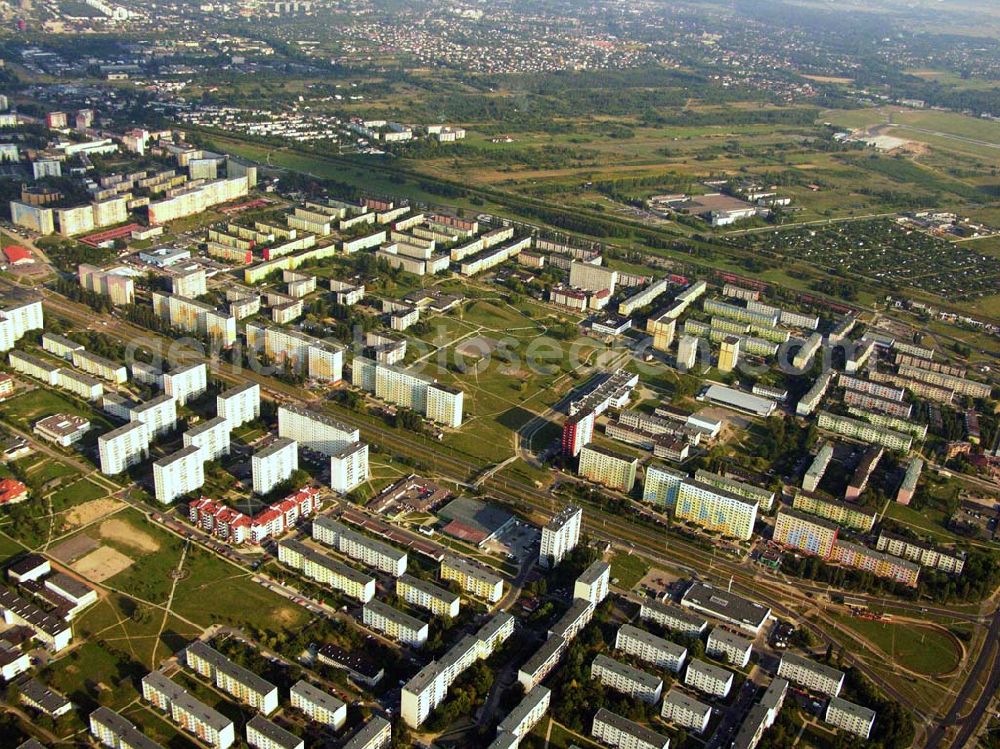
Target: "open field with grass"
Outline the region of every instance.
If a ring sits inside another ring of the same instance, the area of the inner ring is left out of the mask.
[[[641,558],[635,555],[618,552],[612,558],[610,562],[611,567],[610,576],[612,580],[617,579],[616,587],[629,590],[633,587],[648,573],[650,566]]]
[[[950,674],[959,664],[961,650],[953,636],[934,628],[917,626],[911,623],[876,622],[843,615],[834,615],[839,624],[857,633],[867,642],[875,645],[893,663],[903,668],[920,674],[935,675]]]

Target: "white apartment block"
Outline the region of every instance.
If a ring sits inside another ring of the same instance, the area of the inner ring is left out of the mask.
[[[295,540],[287,540],[279,543],[278,554],[280,561],[297,570],[307,577],[329,586],[363,603],[371,601],[375,594],[375,578],[346,565],[307,545]]]
[[[153,469],[156,499],[163,504],[172,503],[176,498],[197,490],[204,484],[204,465],[205,457],[201,447],[189,445],[154,462]]]
[[[354,530],[328,516],[319,515],[313,520],[312,535],[314,539],[335,549],[342,554],[357,560],[368,566],[397,577],[403,574],[406,570],[408,558],[406,553],[391,545],[375,539]]]
[[[304,749],[305,745],[302,739],[258,714],[253,716],[246,724],[246,742],[253,749]]]
[[[627,719],[602,707],[597,712],[593,720],[591,735],[603,744],[618,749],[669,749],[670,743],[669,738],[656,733],[643,725]]]
[[[687,649],[668,640],[661,638],[646,631],[626,623],[621,626],[617,632],[615,648],[629,655],[636,657],[661,669],[666,669],[678,674],[687,656]]]
[[[278,706],[278,698],[277,687],[256,674],[231,661],[221,653],[200,640],[196,640],[184,649],[184,661],[187,666],[202,676],[213,680],[215,686],[266,715],[275,711]]]
[[[362,442],[354,442],[330,456],[330,485],[333,490],[345,495],[369,479],[369,445]]]
[[[18,301],[13,299],[9,301],[0,299],[0,351],[8,351],[13,348],[15,343],[23,337],[25,333],[31,330],[42,329],[44,325],[42,304],[40,300],[34,300]]]
[[[98,442],[101,470],[105,475],[116,475],[141,462],[149,456],[149,433],[145,424],[140,422],[132,422],[99,436]]]
[[[266,495],[283,482],[289,479],[294,471],[298,469],[298,447],[295,441],[279,437],[268,446],[254,453],[251,459],[253,490],[257,495]]]
[[[464,591],[492,603],[498,602],[503,595],[503,578],[482,565],[470,561],[450,554],[441,561],[440,572],[441,579],[448,581],[456,581]]]
[[[176,402],[172,396],[164,394],[132,407],[129,413],[130,422],[140,422],[146,425],[151,440],[170,432],[175,428],[177,419]]]
[[[707,694],[721,699],[728,695],[732,687],[734,679],[734,674],[728,670],[708,663],[698,659],[694,659],[689,662],[685,675],[684,684]]]
[[[339,731],[347,720],[347,705],[342,701],[307,682],[300,679],[289,690],[292,706],[308,715],[310,719]]]
[[[580,450],[578,474],[590,480],[616,490],[627,493],[631,491],[635,482],[638,459],[620,454],[592,445],[586,445]]]
[[[778,670],[778,676],[788,680],[811,691],[820,693],[833,697],[838,696],[842,688],[845,676],[842,671],[802,656],[792,653],[784,653],[781,659]]]
[[[84,346],[64,336],[47,332],[42,335],[42,349],[60,358],[72,361],[73,352],[84,349]]]
[[[560,636],[568,642],[573,640],[592,620],[595,608],[594,604],[582,598],[574,598],[564,615],[549,627],[548,636]]]
[[[451,591],[407,574],[404,574],[397,578],[395,587],[396,595],[411,605],[427,610],[438,616],[454,617],[458,615],[460,611],[461,597]]]
[[[374,598],[363,606],[363,621],[366,626],[384,634],[390,638],[414,648],[419,648],[425,644],[428,637],[429,627],[427,623],[394,608]]]
[[[592,661],[591,677],[600,681],[606,686],[629,696],[654,705],[660,698],[662,690],[663,682],[659,677],[600,654]]]
[[[348,426],[324,414],[295,406],[281,405],[278,410],[278,433],[280,437],[295,440],[302,448],[330,456],[359,441],[360,432],[357,428]]]
[[[174,397],[178,404],[183,405],[207,391],[207,368],[203,362],[175,368],[163,375],[163,385],[165,393]]]
[[[401,692],[401,706],[400,713],[404,721],[412,728],[419,727],[435,707],[445,699],[452,683],[476,660],[488,658],[514,631],[514,617],[504,611],[496,615],[474,635],[466,635],[439,659],[428,664],[405,684]]]
[[[142,679],[142,688],[143,698],[162,711],[168,713],[175,724],[215,749],[226,749],[235,742],[235,730],[232,721],[193,697],[177,684],[158,671],[153,671]]]
[[[876,716],[876,712],[870,709],[850,702],[837,697],[832,697],[829,701],[825,715],[825,722],[848,732],[865,740],[869,738]]]
[[[432,421],[453,428],[460,428],[463,422],[464,394],[462,390],[437,383],[428,385],[427,395],[426,417]]]
[[[8,353],[8,360],[12,369],[37,379],[51,386],[58,385],[61,369],[49,360],[20,351],[15,350]]]
[[[517,677],[518,682],[523,686],[525,692],[529,691],[544,680],[558,664],[569,643],[561,636],[550,634],[536,652],[520,667]]]
[[[203,459],[207,461],[215,460],[230,454],[230,439],[231,427],[228,421],[222,416],[217,416],[200,423],[183,433],[183,443],[185,447],[190,446],[200,447],[203,451]]]
[[[595,606],[601,603],[608,595],[610,582],[610,565],[602,560],[596,560],[574,581],[574,599],[580,599],[585,600]]]
[[[751,656],[753,643],[750,639],[722,627],[715,627],[709,635],[705,650],[706,655],[712,658],[743,669],[749,662]]]
[[[384,718],[374,715],[368,722],[349,739],[342,749],[387,749],[391,742],[391,724]]]
[[[676,688],[671,688],[664,698],[661,710],[661,716],[664,720],[677,726],[701,734],[706,730],[710,721],[712,710],[710,706],[692,698]]]
[[[539,560],[544,566],[553,567],[559,564],[566,555],[575,548],[579,541],[583,512],[581,507],[571,505],[564,508],[551,519],[542,529],[541,543],[539,555]]]
[[[127,380],[127,371],[126,367],[108,359],[86,351],[82,348],[72,352],[72,360],[73,366],[86,373],[91,374],[116,384],[124,384]]]
[[[130,722],[115,712],[105,707],[99,707],[89,715],[90,734],[102,745],[111,749],[164,749],[161,745],[148,738]]]
[[[639,617],[643,620],[653,621],[671,631],[690,637],[701,637],[708,625],[708,621],[701,617],[694,615],[679,607],[662,603],[656,600],[642,600]]]
[[[217,396],[217,414],[227,420],[234,430],[243,424],[257,419],[260,415],[260,385],[255,383],[249,383],[225,391]]]
[[[521,701],[497,727],[498,732],[509,734],[520,739],[529,733],[542,718],[548,710],[551,699],[551,691],[546,687],[539,685],[527,692]]]

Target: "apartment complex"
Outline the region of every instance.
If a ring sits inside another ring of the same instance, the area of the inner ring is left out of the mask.
[[[460,596],[451,591],[407,574],[403,574],[396,579],[395,590],[398,597],[412,605],[427,610],[438,616],[454,617],[459,614],[461,601]]]
[[[143,698],[160,710],[168,714],[175,724],[215,749],[226,749],[235,742],[235,729],[232,721],[193,697],[177,684],[158,671],[153,671],[145,676],[141,682]]]
[[[777,514],[773,535],[773,542],[826,559],[831,555],[840,527],[837,523],[793,509],[783,509]]]
[[[335,455],[345,448],[359,441],[359,429],[344,424],[325,414],[292,405],[281,405],[278,409],[278,433],[280,437],[293,440],[301,447],[328,456]]]
[[[883,530],[879,535],[876,546],[877,551],[884,552],[916,563],[923,567],[933,568],[954,575],[960,575],[963,570],[966,556],[964,552],[958,551],[949,552],[921,542],[888,533]]]
[[[730,537],[747,540],[751,537],[757,515],[758,505],[757,500],[750,500],[724,489],[694,480],[683,480],[679,486],[674,511],[675,517],[680,520],[689,522],[709,530],[719,532]]]
[[[204,677],[213,681],[216,687],[256,709],[266,716],[278,708],[278,696],[277,687],[254,673],[233,662],[221,653],[200,640],[195,640],[183,651],[185,664],[194,671]]]
[[[417,411],[432,421],[454,428],[460,427],[463,419],[464,397],[463,391],[446,386],[401,368],[388,365],[356,355],[352,361],[352,384],[387,402]]]
[[[870,533],[873,528],[877,515],[875,511],[859,505],[822,497],[805,492],[796,492],[793,499],[793,508],[864,533]]]
[[[279,561],[299,571],[305,576],[322,584],[327,585],[363,603],[371,601],[375,594],[375,578],[346,565],[334,559],[314,548],[296,540],[286,540],[279,543],[278,548]]]
[[[675,673],[679,672],[687,655],[687,649],[670,641],[659,637],[629,624],[623,624],[617,632],[615,647],[625,653],[652,664],[661,669],[667,669]]]
[[[183,405],[207,391],[207,369],[205,363],[197,363],[175,368],[164,374],[162,380],[165,393],[174,397],[178,404]]]
[[[185,431],[182,436],[184,447],[192,446],[201,448],[203,452],[203,459],[207,461],[220,459],[230,453],[230,443],[231,425],[224,416],[217,416],[206,420]]]
[[[312,526],[312,538],[335,549],[341,553],[364,564],[396,577],[402,575],[406,570],[408,557],[406,552],[400,550],[395,547],[367,536],[350,528],[328,516],[319,516],[314,519]]]
[[[631,491],[635,482],[638,459],[611,451],[597,446],[587,445],[580,450],[578,474],[590,480],[616,490],[627,493]]]
[[[293,330],[253,322],[246,325],[245,334],[248,347],[265,356],[267,360],[277,365],[290,367],[296,372],[302,373],[311,379],[336,382],[343,378],[344,348],[338,344],[321,340]]]
[[[295,735],[259,714],[252,717],[246,724],[246,736],[247,744],[253,749],[304,749],[304,741]]]
[[[91,735],[102,745],[111,749],[164,749],[161,745],[148,738],[133,724],[115,712],[104,706],[98,708],[89,715],[89,726]]]
[[[654,599],[643,599],[640,604],[640,619],[644,621],[652,621],[669,630],[683,636],[700,638],[708,626],[708,620],[694,615],[684,609],[673,605],[666,604]]]
[[[283,482],[289,479],[294,471],[298,469],[298,448],[295,441],[279,437],[269,445],[253,453],[251,459],[252,479],[254,492],[259,495],[265,495],[271,492]]]
[[[838,696],[843,686],[845,676],[843,672],[829,666],[796,654],[787,652],[782,655],[778,670],[778,676],[807,689],[811,691],[834,697]]]
[[[502,596],[503,590],[503,578],[485,566],[457,556],[449,555],[442,560],[440,566],[440,575],[442,580],[457,582],[464,591],[492,603],[498,602]]]
[[[216,401],[217,415],[226,419],[232,429],[236,429],[245,423],[256,420],[260,415],[260,385],[255,383],[249,383],[226,390],[218,395]]]
[[[601,603],[608,595],[610,582],[610,565],[602,560],[595,560],[574,582],[573,595],[574,599],[584,600],[595,606]]]
[[[560,511],[543,526],[542,530],[539,560],[543,566],[553,567],[559,564],[566,555],[575,548],[579,541],[583,513],[582,508],[570,505]]]
[[[156,498],[160,503],[169,504],[179,497],[199,489],[204,483],[204,467],[205,455],[201,448],[195,445],[188,445],[172,454],[156,460],[153,465],[153,472]]]
[[[731,664],[739,668],[744,668],[749,662],[752,650],[753,641],[727,629],[715,626],[709,635],[705,649],[705,654],[713,659]]]
[[[101,470],[106,475],[116,475],[141,462],[149,456],[149,432],[144,422],[134,421],[123,426],[105,433],[98,438],[98,446]]]
[[[504,611],[496,615],[474,635],[466,635],[438,660],[430,663],[422,669],[403,686],[401,696],[401,717],[411,728],[419,727],[426,719],[433,709],[445,699],[452,683],[475,661],[488,658],[514,631],[514,617]]]
[[[835,414],[825,411],[819,411],[817,419],[817,426],[821,429],[837,433],[860,441],[882,446],[891,450],[903,452],[908,452],[912,444],[912,437],[906,434],[881,427],[861,420]]]
[[[731,690],[734,680],[734,674],[726,669],[706,662],[699,659],[692,659],[689,663],[685,673],[684,684],[716,698],[725,698]]]
[[[619,749],[668,749],[670,744],[669,738],[655,732],[643,725],[627,719],[602,707],[596,713],[593,720],[591,733],[592,737],[606,745]]]
[[[333,490],[342,494],[347,494],[369,479],[369,446],[362,442],[354,442],[330,456],[330,485]]]
[[[664,720],[677,726],[701,734],[705,731],[711,718],[712,707],[689,696],[676,687],[670,689],[664,698],[660,715]]]
[[[363,606],[363,621],[365,625],[384,634],[392,639],[414,648],[418,648],[427,642],[429,628],[427,623],[394,608],[374,598]]]
[[[629,696],[654,705],[660,698],[662,690],[663,682],[659,677],[641,670],[637,669],[601,654],[595,657],[591,667],[591,678],[597,679],[606,686]]]
[[[846,731],[865,740],[869,738],[876,716],[875,711],[834,696],[830,700],[827,706],[824,719],[827,723]]]

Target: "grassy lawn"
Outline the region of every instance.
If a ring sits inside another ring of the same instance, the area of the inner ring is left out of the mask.
[[[834,615],[838,623],[856,632],[879,648],[898,665],[914,672],[933,675],[948,673],[959,664],[959,649],[950,636],[934,629],[906,624],[870,621],[842,615]]]
[[[89,528],[85,533],[131,558],[134,562],[131,566],[108,579],[107,584],[129,595],[155,603],[163,603],[168,597],[172,582],[171,574],[177,567],[183,547],[182,539],[163,530],[134,509],[129,508],[116,515],[114,520],[126,523],[126,530],[130,529],[135,532],[135,539],[131,542],[127,536],[109,537],[102,535],[99,528]]]
[[[7,560],[24,551],[25,547],[13,539],[5,535],[0,535],[0,564],[6,565]]]
[[[64,694],[86,713],[97,707],[96,696],[102,692],[110,690],[110,698],[106,703],[113,709],[120,708],[137,698],[138,694],[137,688],[138,680],[149,671],[140,664],[132,660],[122,652],[110,649],[96,642],[86,642],[71,651],[68,655],[50,664],[41,674],[42,680]]]
[[[89,479],[83,479],[70,484],[65,484],[51,495],[50,500],[52,502],[53,512],[59,512],[76,505],[106,496],[108,492],[105,488]]]
[[[258,628],[293,629],[303,625],[308,618],[305,610],[253,582],[248,573],[194,546],[189,551],[185,564],[186,577],[178,583],[172,607],[174,612],[204,627],[214,623],[231,624],[237,626],[247,625]]]
[[[927,508],[920,510],[894,502],[890,502],[886,512],[886,516],[909,526],[922,535],[932,536],[936,542],[953,543],[962,539],[944,528],[946,518],[944,513],[938,510]]]
[[[649,571],[650,566],[638,556],[621,553],[616,553],[612,559],[610,575],[612,580],[617,579],[616,586],[628,590],[635,586]]]

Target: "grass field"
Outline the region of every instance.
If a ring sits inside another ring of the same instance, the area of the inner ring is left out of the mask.
[[[628,590],[635,586],[649,571],[650,566],[640,557],[623,553],[616,553],[612,558],[610,575],[612,580],[617,579],[617,587]]]
[[[843,626],[856,632],[877,647],[896,664],[913,672],[930,675],[947,674],[959,665],[960,649],[951,636],[935,629],[915,626],[910,623],[875,622],[842,615],[835,615],[835,619]]]

